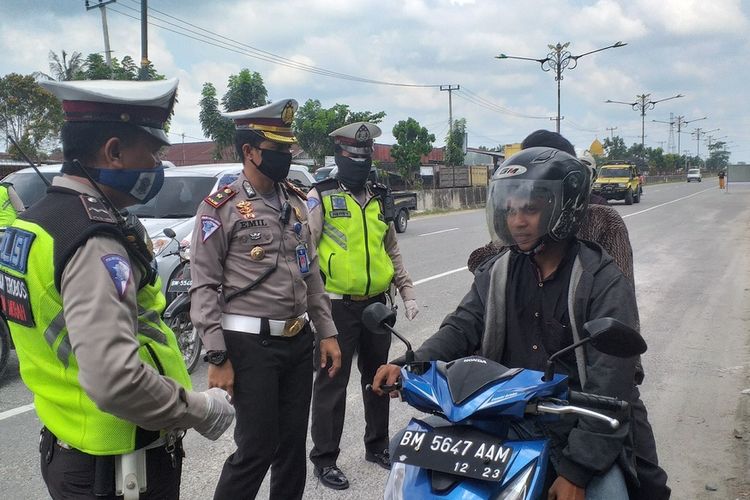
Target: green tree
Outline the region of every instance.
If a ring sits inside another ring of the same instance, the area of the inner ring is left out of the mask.
[[[234,140],[234,126],[232,122],[222,117],[216,88],[211,82],[205,82],[201,94],[199,119],[204,135],[212,139],[217,144],[213,155],[217,159],[221,159],[226,148],[232,145]],[[229,112],[261,106],[268,103],[267,92],[260,74],[243,68],[237,75],[229,75],[227,91],[221,99],[221,103],[225,112]],[[233,151],[233,159],[240,160]]]
[[[222,159],[222,152],[233,143],[234,133],[234,127],[232,122],[221,117],[219,109],[219,104],[216,90],[213,84],[205,82],[201,94],[199,119],[204,135],[208,137],[216,143],[214,154],[214,159]]]
[[[56,142],[63,122],[63,115],[62,108],[58,100],[51,94],[42,89],[36,82],[34,75],[23,75],[12,73],[0,78],[0,129],[4,135],[10,135],[23,149],[30,158],[40,158],[45,156],[46,151],[50,150]],[[13,148],[9,148],[9,152],[15,159],[21,159],[20,154]]]
[[[251,72],[247,69],[243,69],[236,75],[230,75],[228,81],[228,86],[227,91],[221,100],[221,102],[226,112],[252,108],[262,106],[269,103],[267,96],[267,90],[264,85],[261,75],[257,72]]]
[[[625,158],[627,154],[627,148],[622,138],[618,136],[615,136],[611,139],[606,137],[603,143],[603,146],[606,152],[605,160],[621,160]]]
[[[730,153],[726,149],[726,142],[722,141],[718,141],[708,146],[709,153],[709,157],[706,161],[706,168],[712,171],[717,171],[725,169],[728,167]]]
[[[386,115],[384,111],[373,113],[369,111],[354,112],[350,110],[348,105],[342,104],[336,104],[330,108],[323,108],[319,100],[308,99],[298,110],[295,117],[294,126],[295,133],[300,145],[315,161],[316,165],[322,165],[326,156],[334,155],[334,147],[333,140],[327,135],[332,131],[349,123],[360,122],[380,123]]]
[[[451,166],[458,166],[463,165],[465,156],[464,147],[466,124],[466,120],[462,118],[454,121],[451,129],[446,139],[445,160],[446,165]]]
[[[61,56],[52,51],[49,52],[49,74],[41,72],[34,73],[34,76],[41,77],[51,80],[64,81],[74,80],[77,74],[85,69],[85,63],[80,52],[73,51],[69,58],[66,50],[61,50]]]
[[[401,176],[407,183],[411,183],[421,163],[421,157],[430,153],[432,149],[435,138],[434,134],[429,133],[427,129],[423,127],[414,119],[410,117],[408,119],[399,121],[393,128],[392,133],[397,142],[392,146],[390,154],[396,161],[396,166]]]

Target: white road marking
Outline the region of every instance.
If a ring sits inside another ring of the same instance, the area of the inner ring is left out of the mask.
[[[680,201],[697,195],[710,190],[714,190],[716,188],[712,187],[713,188],[708,188],[698,192],[679,198],[670,201],[636,212],[628,214],[622,216],[623,219],[632,216],[644,213],[660,207]]]
[[[415,286],[420,284],[434,280],[443,277],[459,272],[466,270],[468,270],[468,266],[466,266],[459,268],[442,273],[435,275],[416,281],[413,283]]]
[[[419,234],[416,236],[425,236],[443,233],[458,230],[460,228],[456,227],[454,228],[453,228],[441,230],[425,233]]]
[[[34,409],[34,404],[30,404],[22,406],[0,413],[0,421],[14,416],[20,414],[30,411]]]

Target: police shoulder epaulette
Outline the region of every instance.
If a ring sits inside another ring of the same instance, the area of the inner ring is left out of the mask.
[[[219,208],[236,195],[238,191],[233,189],[228,186],[224,186],[217,191],[205,197],[204,200],[205,202],[215,208]]]
[[[104,203],[99,199],[93,196],[82,194],[79,197],[90,220],[100,222],[116,224],[117,220]]]
[[[287,179],[284,179],[283,184],[285,188],[289,191],[293,192],[295,194],[301,199],[306,202],[307,198],[307,197],[305,193],[291,182]]]
[[[318,192],[321,198],[335,191],[339,191],[340,189],[339,183],[337,179],[333,178],[329,178],[314,184],[314,187]]]

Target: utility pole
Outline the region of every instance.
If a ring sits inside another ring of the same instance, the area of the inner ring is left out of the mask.
[[[696,151],[696,155],[700,160],[700,152],[699,154],[700,142],[701,136],[704,135],[708,134],[710,132],[721,130],[718,128],[707,131],[705,131],[701,128],[697,128],[690,134],[695,136],[696,138],[696,145],[697,149]]]
[[[112,3],[116,2],[116,0],[99,0],[97,4],[91,7],[89,0],[85,0],[85,7],[87,11],[95,8],[99,8],[101,14],[105,51],[105,60],[111,71],[112,67],[111,53],[108,33],[108,27],[106,13],[106,5]]]
[[[440,85],[439,90],[442,91],[448,91],[449,99],[449,136],[452,132],[452,91],[460,89],[460,85]]]
[[[614,133],[613,135],[614,131],[615,130],[619,127],[606,127],[606,131],[607,129],[610,133],[610,140],[613,141]]]
[[[141,80],[148,80],[148,67],[149,63],[148,56],[148,37],[147,28],[148,24],[147,20],[148,4],[148,0],[141,0],[141,64],[138,79]]]
[[[682,126],[686,125],[695,121],[698,121],[706,119],[708,117],[704,117],[690,120],[685,120],[683,115],[681,115],[676,117],[677,133],[678,141],[677,151],[679,155],[680,149],[680,143]],[[687,157],[686,159],[686,165],[687,163]]]
[[[606,100],[605,103],[617,103],[631,106],[633,110],[640,111],[642,122],[641,144],[643,152],[645,152],[645,118],[646,110],[654,109],[656,104],[664,101],[684,97],[681,93],[670,97],[656,100],[651,100],[651,94],[644,93],[636,96],[636,100],[633,102],[627,102],[610,100]]]

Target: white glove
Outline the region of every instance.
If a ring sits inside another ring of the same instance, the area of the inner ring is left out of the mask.
[[[408,320],[412,320],[416,317],[419,312],[419,308],[417,304],[416,300],[404,300],[405,311],[405,315]]]
[[[227,392],[217,387],[215,387],[200,393],[206,397],[207,407],[207,411],[206,416],[200,424],[195,426],[195,430],[208,439],[213,441],[217,440],[232,423],[235,415],[235,409],[229,401],[229,396]]]

